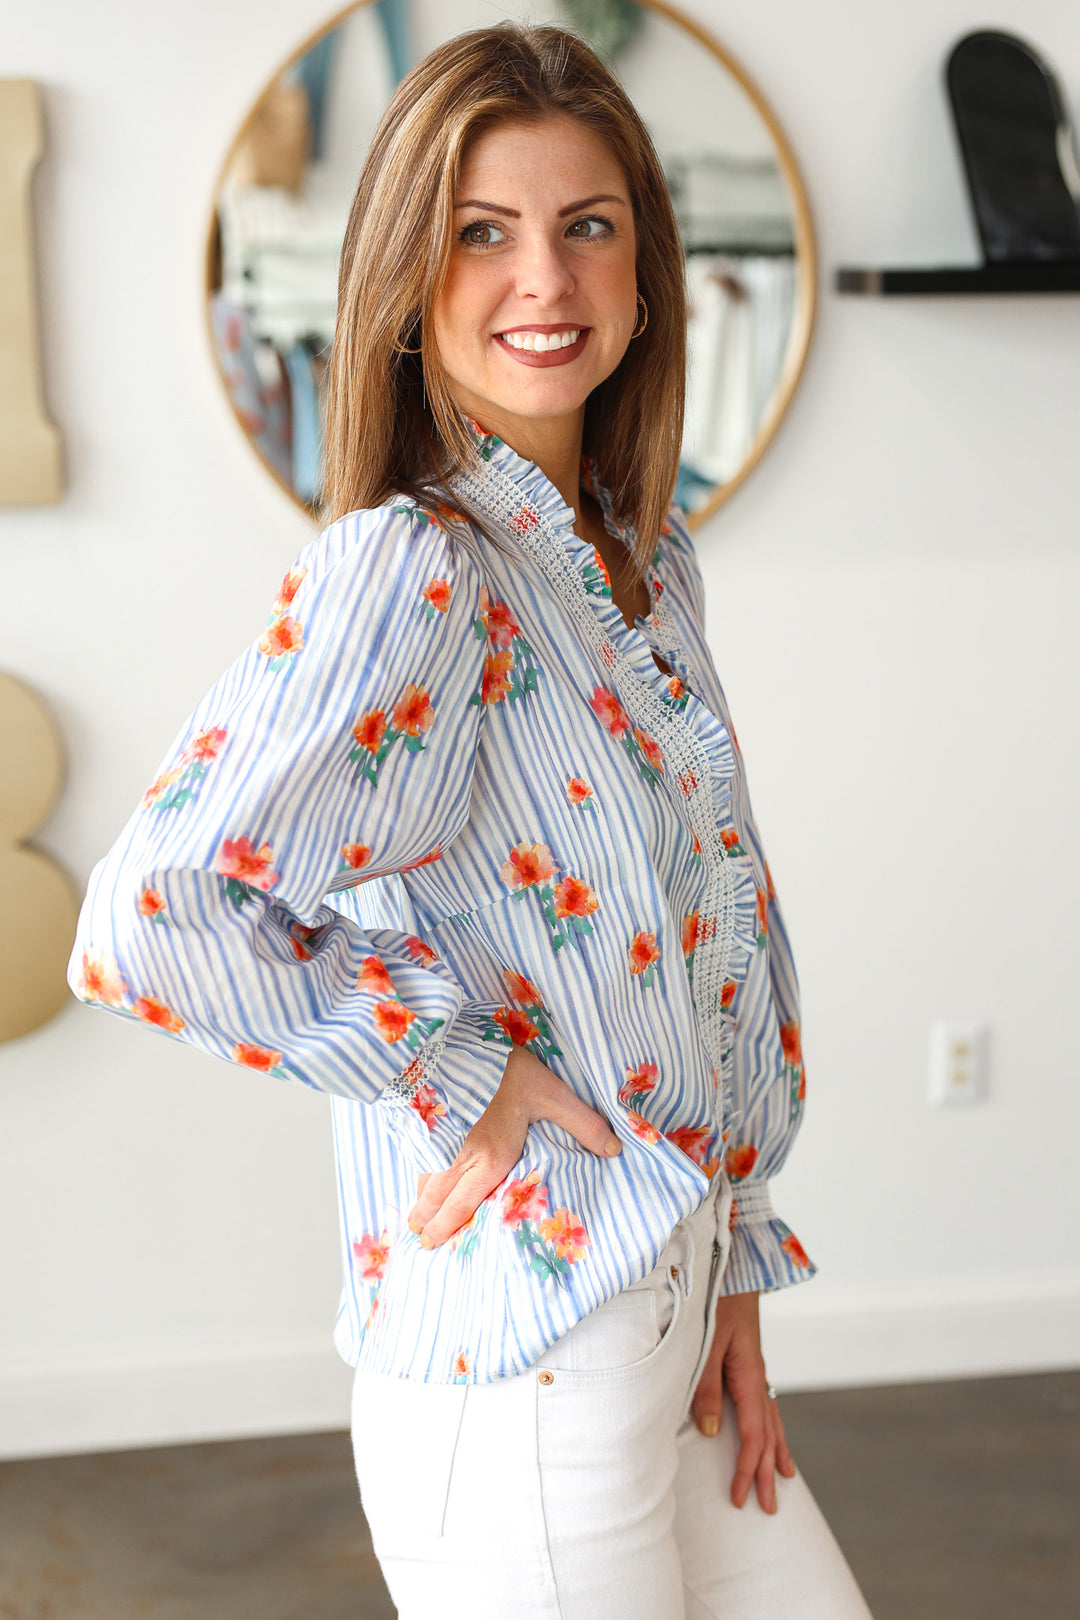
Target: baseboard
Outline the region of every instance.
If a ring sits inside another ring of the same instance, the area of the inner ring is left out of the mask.
[[[319,1336],[145,1348],[135,1353],[89,1356],[48,1356],[29,1362],[0,1361],[0,1458],[67,1454],[345,1428],[348,1424],[351,1369],[337,1356],[328,1333]]]
[[[830,1286],[817,1280],[767,1296],[762,1302],[763,1336],[770,1375],[779,1390],[821,1389],[1038,1372],[1080,1366],[1080,1273],[994,1277],[872,1287]]]
[[[0,1459],[55,1455],[346,1428],[351,1371],[335,1354],[328,1335],[144,1349],[127,1354],[49,1356],[30,1361],[0,1361]],[[780,1390],[819,1389],[1043,1371],[1080,1365],[1080,1273],[868,1288],[829,1287],[818,1281],[764,1299],[765,1346],[771,1376]]]

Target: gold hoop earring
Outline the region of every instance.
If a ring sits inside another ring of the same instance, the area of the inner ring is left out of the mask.
[[[631,340],[640,336],[645,329],[648,323],[648,311],[646,303],[639,293],[637,296],[637,302],[641,309],[640,325],[637,325],[630,335]]]

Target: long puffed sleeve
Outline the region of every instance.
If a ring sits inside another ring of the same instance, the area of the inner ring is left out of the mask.
[[[429,515],[404,504],[351,514],[330,527],[302,555],[282,585],[267,632],[232,665],[195,711],[111,852],[93,871],[68,975],[78,997],[147,1023],[224,1058],[345,1097],[370,1101],[404,1077],[414,1096],[418,1082],[496,1086],[506,1058],[482,1039],[490,1007],[474,1004],[422,940],[389,930],[369,933],[324,902],[336,890],[437,859],[466,821],[482,714],[483,641],[473,632],[481,582],[476,562]]]

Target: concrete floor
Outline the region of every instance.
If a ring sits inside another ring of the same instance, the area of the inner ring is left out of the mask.
[[[392,1620],[394,1611],[382,1585],[356,1498],[347,1435],[328,1434],[0,1464],[0,1617],[4,1620],[291,1620]],[[793,1450],[851,1562],[877,1620],[1080,1620],[1080,1371],[1042,1376],[786,1396],[783,1407]]]

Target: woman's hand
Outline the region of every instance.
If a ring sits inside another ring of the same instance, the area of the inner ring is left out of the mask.
[[[775,1398],[771,1398],[761,1349],[758,1307],[759,1295],[755,1292],[722,1297],[718,1300],[716,1333],[693,1399],[693,1414],[699,1430],[708,1437],[719,1433],[723,1412],[722,1390],[726,1387],[735,1407],[740,1442],[731,1495],[734,1505],[742,1509],[755,1478],[759,1505],[768,1513],[776,1513],[775,1470],[789,1478],[796,1474]]]
[[[466,1137],[453,1165],[446,1171],[420,1175],[417,1200],[407,1219],[411,1231],[422,1234],[421,1244],[429,1249],[446,1241],[471,1218],[483,1200],[500,1184],[522,1155],[529,1125],[542,1118],[565,1128],[583,1147],[600,1156],[616,1156],[622,1148],[608,1121],[574,1094],[568,1086],[526,1048],[513,1047],[495,1096]]]

